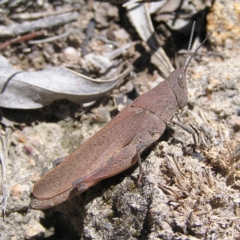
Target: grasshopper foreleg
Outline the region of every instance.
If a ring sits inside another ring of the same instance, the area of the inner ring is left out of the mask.
[[[141,160],[140,153],[139,151],[137,154],[137,159],[139,170],[139,174],[138,178],[137,185],[139,185],[141,180],[144,173]]]

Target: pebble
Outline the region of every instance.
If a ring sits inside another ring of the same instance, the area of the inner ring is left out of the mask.
[[[64,49],[64,55],[67,61],[73,62],[77,62],[78,58],[78,54],[77,50],[73,47],[68,47]]]
[[[15,184],[11,189],[11,195],[16,197],[20,198],[21,196],[25,191],[30,192],[29,186],[25,184],[21,185],[22,184]]]
[[[27,230],[25,231],[24,238],[27,239],[32,239],[34,237],[43,237],[45,232],[46,232],[46,230],[42,225],[37,222],[33,224],[32,222],[29,228],[27,228]]]

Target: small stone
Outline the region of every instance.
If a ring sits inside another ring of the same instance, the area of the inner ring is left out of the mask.
[[[37,237],[37,236],[41,237],[41,236],[43,237],[46,230],[42,225],[37,222],[32,225],[31,223],[31,226],[26,230],[24,235],[25,239],[32,239],[33,237]]]
[[[36,166],[36,162],[34,158],[30,158],[29,161],[30,165],[32,166]]]
[[[21,196],[25,191],[30,192],[29,186],[27,185],[15,184],[11,189],[11,195],[16,197],[20,198]]]
[[[213,77],[209,77],[208,80],[209,84],[211,84],[211,86],[215,87],[219,85],[220,85],[221,82],[220,81]]]
[[[114,31],[114,35],[117,40],[129,40],[130,36],[129,35],[126,31],[127,30],[121,29],[116,30]]]
[[[95,112],[94,110],[94,113],[93,118],[95,122],[97,122],[106,123],[110,121],[111,119],[110,113],[103,107],[99,107],[98,110],[97,108]]]
[[[65,47],[64,54],[64,55],[67,61],[73,62],[77,62],[78,58],[78,53],[76,49],[72,47],[67,47],[66,49]]]
[[[24,137],[23,136],[19,136],[17,140],[22,143],[26,143],[27,139]]]
[[[232,125],[235,132],[236,132],[240,131],[240,117],[238,116],[232,116],[230,120],[230,122]]]

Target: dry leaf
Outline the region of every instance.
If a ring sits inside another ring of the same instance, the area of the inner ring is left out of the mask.
[[[26,109],[33,109],[40,108],[56,100],[65,99],[79,104],[98,100],[115,87],[117,83],[127,75],[132,70],[131,66],[119,75],[109,80],[93,79],[67,69],[60,67],[52,67],[39,71],[33,72],[19,71],[7,65],[5,61],[2,65],[0,69],[0,106],[5,108]]]
[[[160,47],[158,37],[154,30],[152,22],[150,17],[149,10],[146,4],[140,3],[135,3],[127,5],[128,12],[128,16],[133,25],[136,29],[141,39],[147,43],[152,51],[152,58],[151,60],[163,75],[164,77],[168,77],[169,75],[174,69],[163,49]]]

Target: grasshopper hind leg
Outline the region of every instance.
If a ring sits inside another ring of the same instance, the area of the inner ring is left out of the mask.
[[[90,187],[96,184],[103,179],[116,175],[121,172],[122,172],[127,169],[133,165],[138,161],[138,157],[137,146],[135,145],[128,145],[123,148],[112,156],[101,168],[86,176],[78,179],[73,182],[73,187],[78,189],[81,193],[82,192],[86,190]]]
[[[121,172],[131,167],[138,161],[140,171],[139,173],[138,184],[142,178],[143,172],[140,155],[143,151],[159,138],[162,134],[165,129],[165,123],[154,114],[149,111],[138,130],[133,138],[130,143],[114,153],[102,166],[90,174],[78,179],[73,182],[73,188],[77,188],[81,192],[86,190],[100,181],[106,178],[116,175]]]

